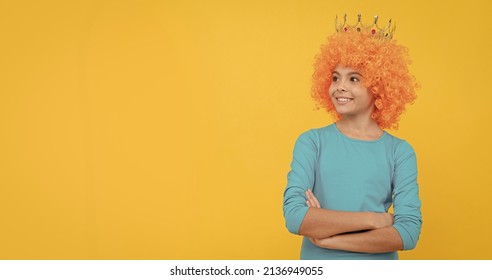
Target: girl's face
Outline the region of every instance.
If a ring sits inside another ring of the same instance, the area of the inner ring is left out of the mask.
[[[332,82],[329,88],[329,93],[336,110],[340,115],[348,117],[361,116],[365,116],[370,117],[374,110],[374,97],[363,84],[363,77],[357,70],[347,67],[342,67],[339,65],[334,70],[332,74]]]

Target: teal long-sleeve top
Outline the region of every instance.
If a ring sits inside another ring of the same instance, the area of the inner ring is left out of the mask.
[[[322,208],[334,210],[347,211],[387,212],[392,204],[394,212],[394,227],[400,235],[403,242],[404,250],[414,249],[419,238],[422,222],[420,207],[421,207],[417,179],[417,166],[415,152],[409,143],[386,132],[379,138],[375,140],[361,140],[350,138],[339,131],[334,123],[324,127],[310,130],[303,133],[299,136],[295,144],[291,169],[287,177],[287,185],[284,193],[283,210],[287,228],[291,233],[298,234],[300,226],[308,210],[305,193],[307,189],[311,189],[319,201]],[[301,259],[398,259],[397,252],[370,254],[327,249],[318,247],[311,243],[308,238],[304,236],[301,251]]]

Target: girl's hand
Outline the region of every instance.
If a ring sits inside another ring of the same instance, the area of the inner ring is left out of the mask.
[[[394,214],[390,213],[386,213],[382,212],[384,213],[375,213],[374,226],[375,229],[380,228],[391,226],[394,224]]]
[[[321,208],[320,204],[319,202],[310,189],[309,188],[306,192],[307,199],[306,203],[308,207]]]
[[[332,237],[328,237],[328,238],[319,239],[313,238],[309,238],[309,239],[314,245],[318,247],[323,248],[331,249],[331,243],[333,243],[333,239]]]

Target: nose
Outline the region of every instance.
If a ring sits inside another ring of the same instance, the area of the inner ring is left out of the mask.
[[[340,80],[337,86],[337,91],[341,92],[345,92],[346,91],[345,82],[343,79],[341,80]]]

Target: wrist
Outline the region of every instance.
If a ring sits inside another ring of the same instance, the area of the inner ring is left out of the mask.
[[[384,212],[372,212],[373,216],[372,225],[372,229],[376,229],[392,226],[394,222],[394,218],[393,214],[388,213]]]
[[[380,219],[379,213],[375,212],[368,212],[369,217],[368,222],[369,220],[369,229],[377,229],[380,223],[379,221]]]

